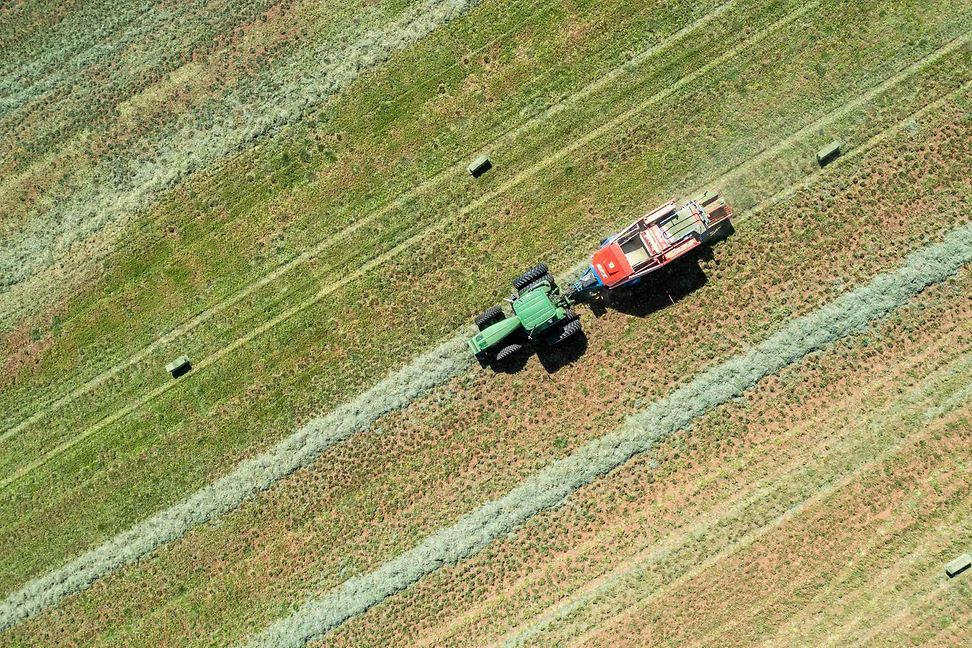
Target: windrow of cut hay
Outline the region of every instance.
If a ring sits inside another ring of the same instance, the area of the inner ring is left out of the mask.
[[[467,369],[472,362],[465,348],[465,334],[455,338],[427,353],[348,403],[321,417],[308,422],[303,428],[268,452],[241,463],[237,469],[178,504],[152,517],[56,570],[32,581],[6,599],[0,606],[0,631],[56,603],[63,597],[81,591],[103,575],[135,562],[159,546],[182,536],[190,529],[226,513],[294,471],[309,464],[327,448],[372,424],[380,416],[406,405],[423,393]]]
[[[143,555],[140,551],[150,551],[155,546],[151,542],[143,543],[137,543],[138,550],[125,553],[116,560],[111,561],[107,563],[101,563],[101,569],[106,570],[100,572],[100,576],[122,565],[127,564],[136,560]],[[191,516],[186,519],[185,528],[197,523],[209,519],[205,516]],[[426,376],[423,380],[428,380],[428,384],[435,384],[437,380],[444,380],[450,376],[450,372],[442,372],[438,378],[430,376]],[[170,537],[179,537],[177,536],[185,531],[183,530]],[[457,347],[462,346],[455,340],[452,341]],[[386,381],[385,385],[394,384],[394,381]],[[292,462],[288,460],[284,465],[291,465]],[[83,578],[76,582],[86,583]],[[94,555],[100,555],[100,550],[97,550]],[[326,447],[329,442],[325,442],[322,447]],[[328,420],[333,422],[334,419],[328,417]],[[87,574],[89,575],[96,572],[90,571]],[[458,362],[458,357],[452,360]],[[371,392],[372,398],[376,392]],[[285,474],[283,471],[277,474]],[[66,591],[70,591],[69,587]]]
[[[61,281],[37,274],[52,267],[55,260],[110,225],[127,222],[159,192],[169,189],[197,169],[204,168],[259,139],[272,136],[349,86],[361,73],[375,67],[477,5],[480,0],[429,0],[405,11],[389,24],[364,31],[337,53],[330,42],[319,54],[320,66],[312,73],[276,69],[256,82],[253,89],[230,94],[218,106],[197,114],[186,115],[164,136],[147,143],[149,154],[113,160],[96,176],[108,182],[97,183],[79,192],[47,215],[29,220],[19,232],[5,240],[0,248],[0,291],[4,292],[0,328],[6,328],[54,288],[62,289]],[[62,280],[79,274],[77,268],[59,270]]]
[[[902,268],[884,273],[811,314],[792,320],[786,327],[752,349],[706,371],[639,414],[631,416],[621,428],[587,444],[573,454],[546,467],[500,499],[488,503],[451,526],[434,533],[416,547],[367,574],[350,579],[321,598],[304,603],[292,616],[282,619],[251,639],[249,646],[296,647],[322,635],[443,566],[452,565],[478,552],[492,541],[515,531],[521,524],[543,510],[559,505],[570,493],[651,448],[658,441],[690,424],[696,418],[743,393],[761,379],[848,335],[864,330],[872,320],[884,317],[930,285],[943,281],[972,259],[972,226],[965,226],[948,233],[944,240],[909,255]]]

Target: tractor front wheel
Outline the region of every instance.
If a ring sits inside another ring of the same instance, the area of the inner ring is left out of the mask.
[[[518,292],[530,284],[548,274],[548,266],[544,263],[540,263],[521,274],[512,281],[512,285]]]
[[[479,314],[475,319],[475,323],[480,331],[503,319],[504,315],[502,309],[498,306],[494,306]]]

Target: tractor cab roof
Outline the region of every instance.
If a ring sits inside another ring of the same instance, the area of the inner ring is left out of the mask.
[[[527,332],[532,334],[536,330],[557,316],[557,307],[550,298],[550,287],[543,284],[519,296],[512,304],[514,312]]]

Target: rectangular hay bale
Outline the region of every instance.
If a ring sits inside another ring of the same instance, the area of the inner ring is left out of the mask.
[[[485,155],[481,155],[471,162],[467,168],[468,171],[473,178],[478,178],[492,168],[491,160]]]
[[[946,574],[951,578],[956,576],[967,569],[972,565],[972,555],[968,554],[962,554],[945,565]]]
[[[824,166],[840,155],[841,149],[845,143],[843,140],[838,139],[831,142],[816,152],[816,158],[820,166]]]
[[[188,356],[182,355],[166,365],[165,369],[174,377],[178,377],[188,372],[191,368],[191,364]]]

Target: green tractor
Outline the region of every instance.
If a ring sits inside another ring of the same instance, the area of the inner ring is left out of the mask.
[[[577,315],[571,308],[572,302],[570,296],[561,291],[545,264],[541,263],[515,278],[512,283],[515,291],[506,301],[511,303],[513,314],[507,315],[500,306],[495,306],[480,314],[475,320],[479,333],[469,340],[469,348],[483,364],[493,360],[501,361],[522,349],[525,342],[538,342],[550,346],[558,344],[580,332],[581,325]]]

